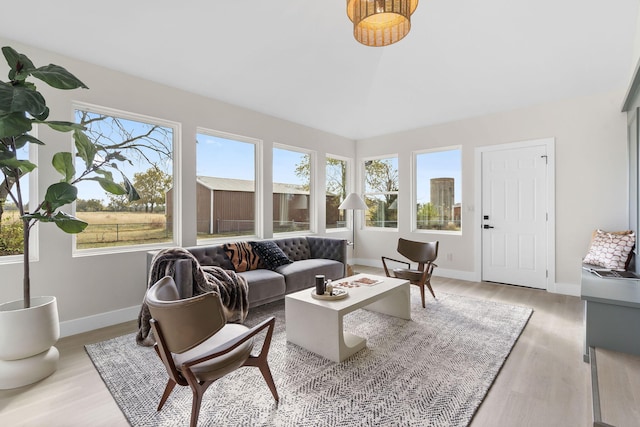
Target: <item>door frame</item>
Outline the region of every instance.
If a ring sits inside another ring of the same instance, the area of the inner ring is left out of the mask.
[[[487,146],[475,147],[475,201],[474,218],[473,222],[475,247],[474,252],[474,268],[476,281],[481,281],[482,277],[482,205],[482,154],[486,152],[525,148],[543,145],[547,147],[547,201],[548,213],[546,243],[546,259],[548,275],[546,281],[546,291],[556,292],[555,269],[555,197],[555,137],[521,141]]]

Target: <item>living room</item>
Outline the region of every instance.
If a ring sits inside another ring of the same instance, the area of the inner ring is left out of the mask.
[[[357,249],[350,262],[365,267],[381,268],[380,255],[393,255],[398,237],[425,239],[425,235],[412,231],[412,154],[417,151],[461,146],[461,233],[433,233],[441,248],[436,275],[446,288],[447,280],[481,282],[477,229],[480,225],[477,150],[484,147],[553,138],[555,173],[553,224],[555,237],[547,292],[561,298],[580,296],[581,261],[587,251],[593,229],[618,230],[629,228],[627,116],[620,110],[639,54],[634,42],[638,2],[631,1],[616,7],[614,14],[602,13],[604,25],[592,25],[603,34],[591,35],[593,46],[582,47],[580,72],[567,73],[560,60],[571,51],[556,52],[555,63],[546,58],[525,63],[528,67],[550,68],[566,86],[562,88],[538,88],[539,97],[516,103],[501,102],[488,88],[484,100],[490,107],[462,117],[421,125],[408,124],[389,131],[370,135],[369,130],[347,129],[341,134],[316,128],[242,104],[178,88],[180,79],[190,78],[188,68],[199,66],[196,58],[192,64],[156,58],[158,68],[173,69],[171,81],[162,84],[136,71],[136,67],[113,63],[101,65],[99,46],[85,46],[72,55],[50,41],[57,33],[28,35],[7,24],[0,31],[0,42],[28,55],[35,62],[60,64],[81,78],[91,89],[63,92],[41,88],[56,119],[72,120],[76,105],[85,105],[177,123],[174,176],[181,190],[175,213],[174,245],[191,246],[199,244],[196,229],[196,143],[199,128],[260,140],[260,193],[271,194],[274,147],[295,147],[311,152],[318,184],[325,180],[324,163],[328,155],[347,159],[351,168],[349,184],[354,191],[361,191],[363,159],[397,156],[399,177],[398,228],[381,230],[362,226],[359,216],[355,222]],[[149,247],[112,250],[76,251],[73,237],[64,233],[45,223],[37,231],[37,261],[32,264],[33,294],[57,296],[62,335],[66,337],[136,319],[146,285],[146,253]],[[2,302],[21,298],[22,262],[1,260]],[[312,230],[314,234],[351,239],[351,228],[327,230],[324,220],[324,192],[320,190],[314,196],[316,211]],[[37,136],[48,144],[40,148],[39,157],[47,159],[59,150],[72,148],[72,142],[67,135],[40,128]],[[263,213],[261,238],[273,238],[272,198],[264,196],[258,210]],[[592,81],[591,89],[575,88],[586,73],[612,67],[616,69],[600,81]],[[47,165],[40,165],[38,178],[40,191],[44,191],[44,183],[58,179],[55,171]],[[241,61],[244,55],[258,54],[245,44],[234,57],[224,58],[225,62]],[[410,101],[417,110],[429,101],[429,93],[421,93]],[[118,51],[121,40],[104,38],[102,49]],[[458,80],[458,92],[465,94],[477,82]],[[281,93],[297,91],[285,82],[279,86]],[[312,56],[301,41],[296,48]],[[342,20],[346,19],[342,5],[336,8]],[[420,20],[415,20],[413,31],[419,32]],[[5,75],[8,70],[3,62],[0,74]],[[562,325],[565,319],[547,319]],[[317,41],[313,45],[320,51],[324,46]],[[366,101],[358,98],[354,103],[357,107]],[[592,18],[601,11],[589,9]],[[505,88],[504,92],[516,91],[516,86]],[[411,40],[412,33],[396,46]],[[477,74],[497,71],[478,69]],[[576,40],[563,41],[565,48]],[[200,81],[204,93],[208,82]],[[369,64],[381,58],[368,57]],[[240,89],[249,99],[252,93]],[[150,42],[143,38],[138,46]],[[294,102],[286,96],[282,102]],[[519,73],[517,65],[510,72]]]

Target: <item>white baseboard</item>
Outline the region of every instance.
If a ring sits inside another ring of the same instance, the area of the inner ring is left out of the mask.
[[[444,269],[439,267],[434,270],[434,276],[462,280],[477,282],[480,281],[477,272]],[[554,283],[549,287],[548,292],[574,296],[580,296],[580,284],[558,283]],[[372,267],[382,268],[380,260],[360,259],[350,260],[350,263]]]
[[[61,337],[65,337],[98,329],[137,319],[140,309],[140,305],[117,310],[71,320],[60,322],[60,329]]]
[[[555,286],[548,291],[550,292],[567,295],[575,296],[579,297],[581,294],[581,285],[579,284],[559,283],[555,283]]]

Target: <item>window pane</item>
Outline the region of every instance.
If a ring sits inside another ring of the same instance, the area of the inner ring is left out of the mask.
[[[416,229],[461,231],[461,149],[443,151],[418,154],[416,158]]]
[[[326,210],[326,229],[346,227],[345,214],[345,210],[339,210],[338,207],[346,196],[346,183],[347,161],[331,158],[327,158],[326,171],[326,194],[325,198]]]
[[[310,220],[309,207],[311,166],[309,154],[278,148],[273,148],[273,229],[274,233],[310,230]]]
[[[197,214],[197,230],[199,238],[207,238],[227,236],[255,235],[255,144],[206,134],[197,134],[197,187],[196,192]]]
[[[381,159],[365,161],[365,200],[369,208],[366,214],[366,225],[370,227],[393,228],[397,228],[397,200],[399,187],[398,182],[398,161],[396,157]]]
[[[23,253],[23,228],[19,210],[12,196],[18,199],[18,186],[11,177],[7,177],[3,174],[0,174],[0,256],[19,255]],[[29,211],[29,181],[30,173],[21,177],[19,181],[19,189],[21,194],[23,206]],[[27,144],[16,151],[16,158],[20,160],[29,160],[29,144]]]
[[[85,132],[92,142],[111,151],[118,150],[128,161],[110,159],[110,163],[115,163],[121,175],[113,174],[114,181],[124,184],[126,178],[130,180],[140,195],[140,200],[129,202],[126,196],[119,196],[108,193],[95,181],[84,181],[78,184],[78,199],[76,203],[76,216],[90,224],[85,231],[76,236],[76,249],[126,246],[173,241],[172,210],[171,197],[173,182],[172,162],[173,148],[173,128],[98,113],[76,110],[76,121],[87,127]],[[81,159],[76,161],[78,171],[85,168]],[[104,159],[105,152],[100,150],[98,156]]]

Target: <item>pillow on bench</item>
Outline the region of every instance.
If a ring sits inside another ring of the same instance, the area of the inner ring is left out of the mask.
[[[616,270],[625,270],[631,258],[632,252],[635,245],[635,235],[633,231],[607,232],[598,229],[594,233],[589,251],[583,261],[585,263]]]

